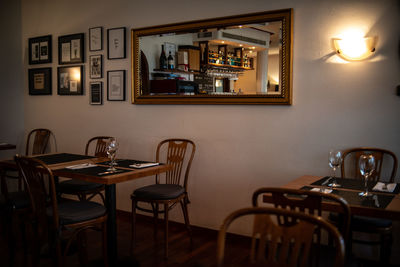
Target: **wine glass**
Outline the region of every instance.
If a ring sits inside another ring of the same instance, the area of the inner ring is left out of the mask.
[[[116,171],[115,165],[117,165],[115,162],[116,153],[118,149],[119,145],[116,139],[114,138],[110,138],[107,143],[106,146],[106,152],[108,156],[110,159],[110,168],[106,169],[109,171]]]
[[[375,159],[373,155],[369,154],[365,154],[360,156],[359,161],[359,169],[361,174],[364,178],[364,182],[365,190],[364,192],[360,192],[359,195],[363,197],[367,197],[372,195],[368,190],[368,178],[371,176],[375,169]]]
[[[336,187],[340,187],[341,185],[337,183],[336,178],[336,169],[340,166],[342,159],[342,152],[339,150],[330,150],[329,155],[329,165],[333,170],[333,177],[332,175],[330,184],[327,185],[331,187],[331,188]]]

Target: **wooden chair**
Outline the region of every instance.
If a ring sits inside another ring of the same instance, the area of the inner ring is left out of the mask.
[[[376,182],[381,181],[393,183],[395,178],[398,162],[396,155],[392,152],[388,150],[378,148],[362,147],[352,148],[343,151],[343,161],[341,167],[341,174],[342,178],[358,178],[362,179],[359,168],[358,162],[361,155],[366,154],[371,154],[375,157],[376,169],[371,176],[370,179]],[[386,265],[390,259],[392,239],[392,220],[381,219],[363,216],[353,216],[351,221],[350,236],[351,242],[372,245],[380,245],[380,261]],[[379,241],[370,241],[357,239],[353,238],[353,232],[359,232],[379,235]]]
[[[146,212],[151,212],[154,216],[154,236],[157,237],[157,222],[159,213],[164,213],[165,229],[164,235],[165,247],[165,258],[168,258],[168,212],[178,203],[180,203],[184,217],[186,227],[192,240],[187,206],[190,202],[188,197],[187,188],[189,174],[196,148],[195,144],[191,140],[185,139],[168,139],[159,143],[156,153],[156,162],[164,162],[172,166],[171,170],[165,173],[165,183],[161,183],[159,175],[156,176],[156,183],[152,185],[147,186],[136,189],[131,196],[132,204],[132,223],[131,250],[133,250],[135,243],[135,233],[136,209]],[[151,204],[151,209],[138,206],[138,202],[145,202]],[[167,161],[162,161],[161,151],[167,152],[164,155]],[[163,209],[158,208],[162,205]]]
[[[30,131],[27,137],[26,148],[25,155],[31,155],[44,154],[46,151],[49,142],[50,136],[53,134],[50,130],[42,128],[37,128],[39,129],[34,129]],[[31,148],[31,144],[32,142],[32,146]]]
[[[17,240],[16,239],[17,234],[13,232],[14,225],[19,225],[19,230],[22,234],[22,239],[26,239],[25,224],[28,220],[27,218],[29,211],[29,198],[27,192],[25,191],[24,184],[17,170],[2,166],[0,168],[1,190],[1,198],[0,209],[2,213],[3,221],[2,223],[6,232],[10,257],[10,263],[11,267],[13,264]],[[25,152],[26,155],[33,155],[45,153],[48,146],[49,140],[51,135],[55,136],[53,134],[49,129],[39,128],[30,131],[27,136]],[[16,181],[19,190],[10,192],[7,184],[8,179]],[[25,251],[28,248],[24,247]]]
[[[37,159],[16,155],[15,160],[26,185],[29,196],[32,219],[32,226],[34,231],[33,246],[36,250],[35,254],[38,260],[41,245],[44,240],[49,237],[50,248],[54,248],[53,255],[55,255],[57,266],[63,266],[64,262],[72,241],[87,229],[101,230],[103,242],[102,250],[105,266],[108,266],[107,249],[106,243],[107,235],[106,231],[107,215],[106,208],[102,205],[94,202],[86,201],[82,202],[78,201],[66,201],[58,203],[55,188],[54,177],[51,170],[44,163]],[[68,237],[65,249],[62,252],[61,241],[63,237]],[[63,236],[64,232],[69,232],[69,235]]]
[[[290,210],[304,212],[316,216],[322,216],[322,204],[323,200],[332,201],[338,203],[338,211],[341,215],[341,219],[339,229],[344,239],[347,240],[350,225],[351,213],[350,208],[346,200],[339,196],[314,191],[295,189],[281,188],[265,187],[257,190],[253,193],[252,200],[253,207],[259,207],[258,200],[260,195],[272,198],[272,202],[276,208],[288,209]],[[279,218],[279,225],[286,225],[291,223],[287,220],[288,218]]]
[[[101,184],[74,179],[71,179],[60,182],[57,189],[59,194],[67,194],[74,195],[78,196],[79,200],[83,201],[87,200],[91,200],[94,196],[99,195],[105,204],[105,200],[104,195],[105,185]],[[106,148],[107,140],[113,137],[107,136],[97,136],[90,139],[87,143],[85,149],[85,155],[89,155],[90,150],[92,153],[91,154],[97,157],[107,157]]]
[[[233,212],[225,219],[219,231],[217,245],[217,266],[229,266],[224,259],[226,234],[228,229],[232,222],[241,217],[254,215],[250,256],[250,262],[247,266],[304,266],[309,266],[309,259],[312,255],[311,248],[314,240],[315,232],[326,231],[335,243],[335,252],[334,267],[344,266],[345,245],[342,237],[336,228],[321,217],[285,209],[260,207],[253,207],[251,208],[244,208]],[[281,225],[274,222],[272,216],[288,218],[293,222],[289,225]]]

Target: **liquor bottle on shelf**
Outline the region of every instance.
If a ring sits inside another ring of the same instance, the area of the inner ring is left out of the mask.
[[[164,45],[162,45],[162,49],[159,61],[159,65],[160,69],[167,69],[167,58],[165,54],[164,47]]]
[[[174,60],[171,54],[171,51],[169,51],[168,62],[168,69],[174,69]]]

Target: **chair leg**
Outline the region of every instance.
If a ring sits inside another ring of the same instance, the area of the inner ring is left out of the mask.
[[[135,226],[136,220],[136,202],[133,198],[132,200],[132,204],[131,221],[131,240],[130,249],[131,253],[133,253],[135,244],[136,236],[136,224]]]
[[[159,204],[157,203],[155,203],[155,208],[152,204],[153,209],[154,219],[154,240],[157,240],[158,230],[158,218]]]
[[[188,214],[187,203],[186,199],[184,199],[180,201],[181,206],[184,217],[186,229],[187,229],[190,238],[190,242],[192,246],[192,233],[190,225],[189,217]]]
[[[164,209],[165,231],[164,236],[165,236],[164,240],[165,244],[165,252],[164,250],[165,259],[169,258],[168,257],[168,212],[169,208],[168,203],[165,203],[164,205]]]
[[[384,264],[385,266],[389,264],[390,260],[391,253],[391,249],[392,237],[391,233],[387,234],[381,234],[380,237],[380,262]]]

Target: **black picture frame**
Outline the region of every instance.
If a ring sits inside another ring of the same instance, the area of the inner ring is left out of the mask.
[[[37,68],[28,70],[29,84],[29,95],[51,95],[52,93],[52,68]]]
[[[84,33],[75,34],[60,36],[58,38],[58,51],[59,65],[68,64],[84,63],[85,54],[84,43]]]
[[[126,28],[124,27],[120,27],[118,28],[112,28],[107,30],[107,55],[108,59],[122,59],[126,58]]]
[[[84,65],[78,65],[76,66],[66,66],[58,67],[57,76],[58,95],[83,95],[84,75]]]
[[[94,28],[89,28],[89,51],[99,51],[103,50],[103,27],[92,27]]]
[[[114,70],[112,71],[108,71],[107,74],[107,100],[110,101],[125,101],[125,70]]]
[[[90,73],[90,78],[93,79],[98,79],[103,77],[103,55],[99,54],[100,55],[92,55],[89,57]]]
[[[101,81],[98,81],[94,82],[90,82],[90,104],[93,105],[102,105],[103,103],[103,84]]]
[[[29,65],[38,64],[52,63],[52,36],[50,35],[45,35],[47,36],[43,36],[31,38],[28,39],[29,59]]]

